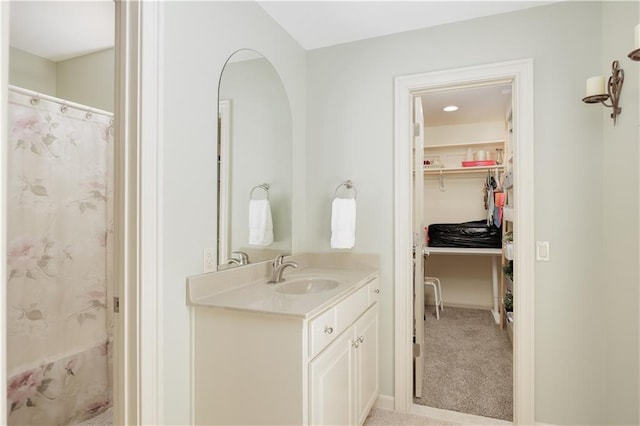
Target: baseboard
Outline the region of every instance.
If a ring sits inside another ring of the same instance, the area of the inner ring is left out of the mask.
[[[429,417],[430,418],[447,424],[476,425],[512,425],[512,422],[496,419],[458,412],[413,404],[411,412],[413,414]]]
[[[379,395],[375,403],[374,404],[374,408],[377,408],[390,410],[394,410],[395,406],[395,400],[393,396],[385,395]]]
[[[414,404],[411,413],[426,416],[444,422],[453,422],[462,424],[485,425],[511,425],[512,422],[467,414],[446,410]],[[373,408],[391,410],[395,410],[395,400],[394,396],[380,394],[374,404]],[[535,422],[535,426],[556,426],[558,425],[540,422]]]

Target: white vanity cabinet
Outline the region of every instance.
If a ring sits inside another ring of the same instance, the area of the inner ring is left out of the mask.
[[[363,423],[378,394],[378,313],[376,304],[367,310],[363,316],[309,364],[310,378],[310,423],[314,425],[350,425]]]
[[[255,424],[330,424],[351,425],[363,423],[378,394],[378,278],[376,273],[357,283],[348,291],[304,315],[290,315],[262,312],[251,309],[232,309],[197,304],[193,305],[194,385],[194,424]],[[295,298],[282,297],[277,303],[297,303]]]

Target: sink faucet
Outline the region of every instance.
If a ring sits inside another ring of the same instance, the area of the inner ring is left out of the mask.
[[[249,259],[247,253],[246,253],[242,251],[234,251],[233,254],[238,254],[240,258],[239,263],[239,265],[245,265],[249,264]]]
[[[288,255],[287,253],[284,253],[279,255],[274,259],[273,263],[273,267],[274,269],[282,264],[284,260],[284,257]]]
[[[284,278],[282,277],[284,269],[288,267],[298,268],[298,264],[294,262],[284,262],[279,265],[274,267],[273,272],[271,279],[266,283],[269,284],[275,284],[284,281]]]

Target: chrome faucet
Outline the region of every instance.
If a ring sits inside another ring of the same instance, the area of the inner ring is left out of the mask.
[[[266,284],[275,284],[284,281],[284,278],[282,277],[284,269],[288,267],[297,268],[298,264],[294,262],[284,262],[274,267],[273,272],[271,279]]]
[[[247,253],[246,253],[242,251],[234,251],[233,254],[238,254],[240,258],[239,263],[239,265],[245,265],[249,264],[249,259]]]
[[[229,258],[225,263],[225,264],[234,265],[240,265],[240,261],[237,259],[233,258]]]
[[[274,269],[281,265],[285,259],[283,258],[289,254],[284,253],[279,255],[274,259],[273,263],[273,267]]]

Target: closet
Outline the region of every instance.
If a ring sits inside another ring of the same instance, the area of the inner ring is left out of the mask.
[[[423,242],[424,276],[439,278],[444,309],[436,316],[436,290],[426,284],[422,295],[416,294],[416,300],[424,295],[424,329],[416,322],[416,345],[420,347],[415,366],[415,404],[508,420],[512,419],[512,348],[505,330],[512,331],[513,319],[512,305],[513,231],[513,158],[511,124],[511,83],[501,83],[428,92],[419,95],[424,112],[423,147],[415,140],[414,208],[424,224]],[[458,111],[446,112],[445,106],[458,105]]]
[[[502,236],[509,227],[504,226],[504,207],[493,208],[496,201],[505,202],[512,194],[502,189],[502,180],[512,167],[512,154],[509,138],[510,85],[497,86],[466,88],[447,93],[430,93],[423,96],[425,111],[424,152],[424,222],[426,226],[445,224],[460,224],[472,221],[486,221],[493,212],[492,224],[499,225],[491,231],[495,238],[491,241],[474,242],[473,235],[463,232],[460,236],[452,235],[450,239],[455,241],[426,241],[425,273],[430,276],[438,276],[443,283],[444,304],[450,306],[487,309],[492,311],[496,324],[500,324],[505,316],[503,298],[508,286],[503,277],[503,264],[508,261],[502,250]],[[429,114],[429,108],[443,105],[454,101],[461,107],[457,112]],[[426,294],[427,304],[433,304],[433,294]],[[488,183],[493,183],[492,191],[487,191]],[[425,229],[425,236],[429,239],[429,230]],[[465,241],[465,235],[470,235],[469,241]],[[432,227],[431,235],[437,230]]]

